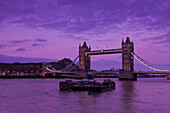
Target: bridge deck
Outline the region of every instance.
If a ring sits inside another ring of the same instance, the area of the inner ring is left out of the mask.
[[[120,49],[110,49],[104,50],[104,49],[93,51],[86,52],[85,54],[90,55],[96,55],[107,54],[111,54],[122,53],[122,48],[118,48]]]
[[[141,71],[139,72],[135,71],[132,73],[141,74],[170,74],[170,72],[147,72]]]
[[[77,72],[46,72],[46,74],[51,74],[55,73],[60,74],[75,74]]]

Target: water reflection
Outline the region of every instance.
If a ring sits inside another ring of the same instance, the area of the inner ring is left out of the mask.
[[[79,104],[81,108],[79,112],[83,112],[88,113],[90,112],[92,108],[91,108],[93,104],[93,99],[89,97],[87,92],[84,93],[83,92],[79,99]]]
[[[134,101],[136,96],[134,84],[134,81],[122,81],[121,84],[121,91],[122,89],[121,98],[121,102],[122,110],[125,112],[129,113],[133,113],[134,111],[134,106],[135,108],[134,104]]]

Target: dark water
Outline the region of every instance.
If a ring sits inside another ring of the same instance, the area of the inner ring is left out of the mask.
[[[170,80],[165,80],[162,78],[141,78],[136,81],[120,81],[116,78],[112,79],[116,82],[116,89],[111,91],[100,93],[90,94],[86,91],[78,92],[61,92],[59,89],[59,81],[64,81],[64,79],[0,79],[0,113],[170,113]],[[102,81],[102,79],[98,79],[98,81]]]

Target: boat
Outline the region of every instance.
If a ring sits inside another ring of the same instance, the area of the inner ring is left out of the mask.
[[[170,75],[166,75],[168,76],[164,77],[164,79],[170,80]]]
[[[66,80],[65,82],[59,82],[59,84],[60,90],[75,91],[88,91],[89,86],[92,86],[94,82],[94,81],[85,80],[79,81]]]
[[[105,79],[103,83],[101,83],[97,82],[93,84],[93,85],[89,87],[88,91],[91,92],[102,92],[111,90],[115,89],[115,82],[111,81],[113,80],[107,79],[106,80]]]
[[[73,91],[82,91],[97,92],[101,92],[110,90],[115,89],[115,82],[111,81],[113,80],[107,79],[102,83],[94,81],[96,80],[92,81],[87,80],[77,81],[67,80],[64,82],[59,82],[59,84],[60,90]]]
[[[67,80],[64,82],[59,82],[60,91],[61,90],[72,90],[73,88],[73,84],[74,84],[72,80]]]

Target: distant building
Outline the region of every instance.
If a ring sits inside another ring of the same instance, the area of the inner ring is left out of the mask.
[[[0,63],[0,76],[5,75],[15,74],[16,76],[19,72],[19,74],[22,73],[35,73],[40,72],[41,69],[43,65],[43,62],[39,63],[22,63],[17,62],[13,63]],[[64,58],[64,59],[57,62],[48,62],[47,64],[56,69],[59,70],[65,67],[72,62],[70,59]],[[74,70],[78,70],[78,67],[74,69]],[[72,65],[75,66],[75,64]]]

